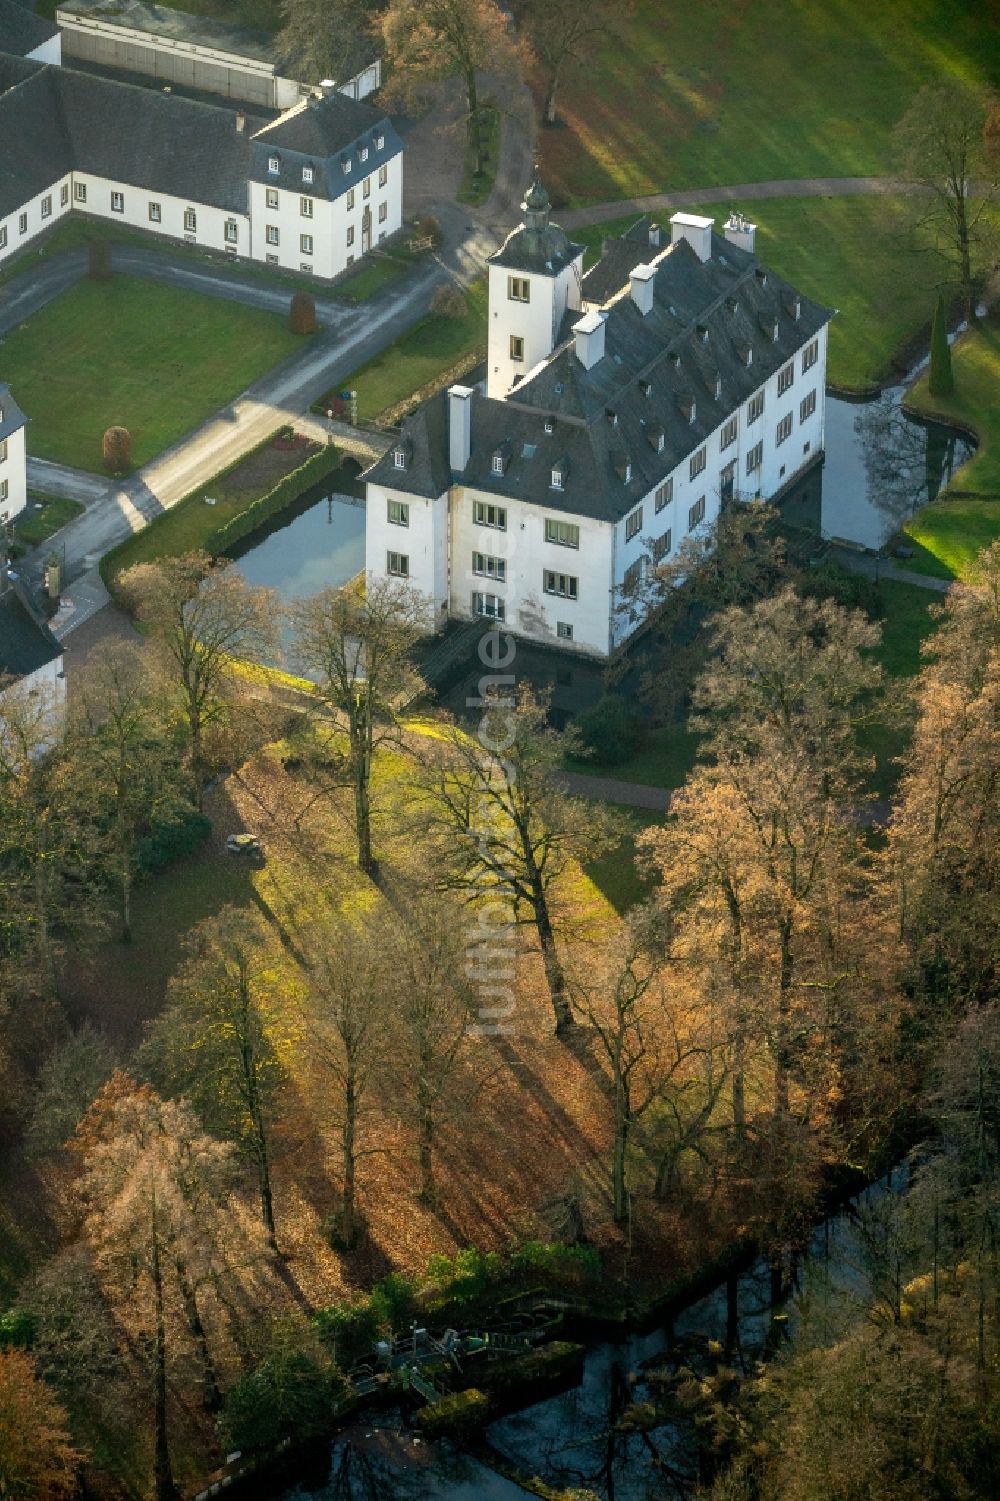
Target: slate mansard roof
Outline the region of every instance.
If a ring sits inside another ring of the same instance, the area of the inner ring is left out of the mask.
[[[316,174],[312,192],[323,197],[323,176],[333,181],[344,176],[340,167],[325,160],[332,151],[342,153],[376,133],[384,135],[384,150],[345,180],[344,191],[375,166],[403,149],[398,137],[376,109],[341,95],[316,101],[316,107],[294,111],[270,125],[239,108],[205,103],[68,68],[0,54],[0,217],[10,214],[74,169],[147,190],[242,214],[247,213],[251,177],[281,186],[301,187],[303,154],[296,152],[297,171],[293,173],[290,158],[285,180],[266,171],[269,148],[297,152],[292,142],[312,142]],[[293,117],[302,111],[316,117],[315,126],[307,128]]]
[[[12,395],[10,386],[0,382],[0,442],[8,438],[27,424],[27,418],[18,406]]]
[[[0,0],[0,48],[12,54],[22,56],[36,49],[59,34],[59,27],[52,22],[36,15],[20,0]]]
[[[252,180],[269,185],[301,190],[303,165],[313,165],[314,171],[310,194],[332,200],[345,194],[363,179],[402,151],[402,143],[388,117],[375,108],[336,91],[306,100],[256,132],[253,140]],[[276,156],[279,163],[279,173],[270,172],[269,161]]]
[[[7,587],[0,593],[0,678],[24,678],[63,655],[63,648],[47,625],[34,615],[15,588]]]
[[[450,480],[485,492],[611,523],[619,521],[821,330],[833,314],[763,267],[757,258],[713,233],[711,257],[704,263],[685,240],[641,258],[655,265],[653,308],[643,317],[625,284],[605,307],[605,356],[588,371],[577,358],[572,326],[582,313],[568,311],[556,350],[502,400],[477,395],[472,398],[470,460],[460,475],[448,472],[447,424],[422,407],[403,424],[403,441],[408,453],[406,470],[395,470],[392,449],[366,473],[366,480],[416,494],[441,494]],[[552,469],[560,465],[566,471],[562,489],[551,487]],[[492,458],[504,446],[504,473],[495,473]]]

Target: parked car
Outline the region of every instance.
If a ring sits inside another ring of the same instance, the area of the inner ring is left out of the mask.
[[[245,858],[252,864],[256,866],[263,866],[266,862],[266,856],[257,836],[242,833],[228,835],[226,842],[226,848],[228,853]]]

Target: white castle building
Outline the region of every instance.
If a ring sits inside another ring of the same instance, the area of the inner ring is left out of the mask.
[[[45,61],[47,42],[32,28],[15,31],[6,24],[10,12],[36,19],[11,0],[0,1],[0,266],[74,210],[121,225],[331,280],[402,226],[403,145],[386,114],[327,83],[271,119],[254,117],[247,107],[192,99]]]
[[[26,455],[25,439],[27,419],[13,398],[10,386],[0,382],[0,527],[6,528],[24,511],[27,502]]]
[[[687,535],[711,524],[731,498],[774,500],[823,455],[828,310],[812,302],[762,265],[754,252],[755,226],[733,214],[720,237],[711,219],[679,213],[672,217],[672,243],[660,247],[658,227],[641,220],[584,276],[583,250],[550,220],[550,202],[536,174],[522,207],[525,219],[489,261],[488,366],[485,392],[458,385],[421,405],[404,423],[397,443],[367,473],[366,567],[370,576],[403,578],[427,601],[428,629],[477,616],[503,621],[512,634],[596,657],[610,656],[643,622],[621,606],[654,565],[669,558]]]

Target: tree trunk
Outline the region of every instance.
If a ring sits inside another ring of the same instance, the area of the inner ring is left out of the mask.
[[[622,1112],[618,1112],[615,1127],[613,1148],[612,1177],[613,1219],[616,1224],[622,1224],[627,1216],[626,1160],[628,1147],[629,1125],[628,1119]]]
[[[737,1028],[734,1040],[733,1057],[732,1104],[733,1125],[741,1140],[745,1134],[746,1120],[745,1085],[745,1069],[746,1041],[742,1023]]]
[[[356,1233],[356,1139],[358,1104],[356,1082],[353,1071],[349,1069],[345,1085],[345,1112],[342,1142],[343,1154],[343,1179],[344,1177],[342,1228],[344,1243],[348,1246],[354,1246]]]
[[[558,955],[545,893],[540,887],[536,887],[532,902],[543,960],[546,979],[555,1017],[555,1032],[558,1037],[572,1026],[572,1013],[566,993],[565,975]]]
[[[433,1166],[433,1154],[435,1130],[434,1105],[431,1091],[425,1082],[427,1066],[430,1060],[421,1060],[421,1079],[418,1085],[419,1139],[419,1162],[421,1178],[420,1196],[428,1205],[436,1200],[436,1188]]]
[[[257,1163],[259,1191],[262,1215],[271,1249],[277,1251],[276,1230],[270,1172],[268,1142],[261,1108],[257,1076],[256,1059],[248,1047],[243,1047],[242,1063],[248,1112],[251,1119],[254,1144],[254,1155]]]
[[[178,1494],[172,1475],[167,1439],[166,1338],[155,1188],[152,1200],[152,1275],[155,1303],[154,1406],[155,1449],[154,1456],[154,1477],[155,1501],[175,1501]]]
[[[780,965],[777,1034],[775,1042],[775,1060],[774,1083],[776,1113],[786,1117],[789,1112],[789,1085],[790,1001],[793,964],[791,950],[791,921],[785,917],[780,923]]]
[[[208,1346],[206,1333],[193,1289],[188,1278],[185,1264],[181,1256],[175,1255],[174,1263],[189,1330],[198,1350],[204,1373],[205,1406],[210,1411],[216,1411],[221,1405],[221,1394],[215,1369]]]
[[[556,123],[556,100],[561,64],[561,60],[555,63],[551,68],[548,80],[543,108],[543,120],[547,125],[552,126]]]
[[[122,942],[127,943],[132,939],[131,916],[132,873],[130,853],[126,847],[123,854],[122,875]]]
[[[357,864],[363,873],[373,878],[377,872],[377,864],[372,853],[370,783],[373,747],[369,704],[360,702],[350,713],[349,730],[353,768],[355,809],[355,827],[357,846]]]

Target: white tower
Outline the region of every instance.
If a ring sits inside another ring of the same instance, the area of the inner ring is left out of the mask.
[[[572,243],[560,227],[550,223],[551,202],[536,170],[521,208],[525,219],[489,260],[488,396],[502,399],[535,366],[553,351],[566,310],[580,310],[584,246]]]

